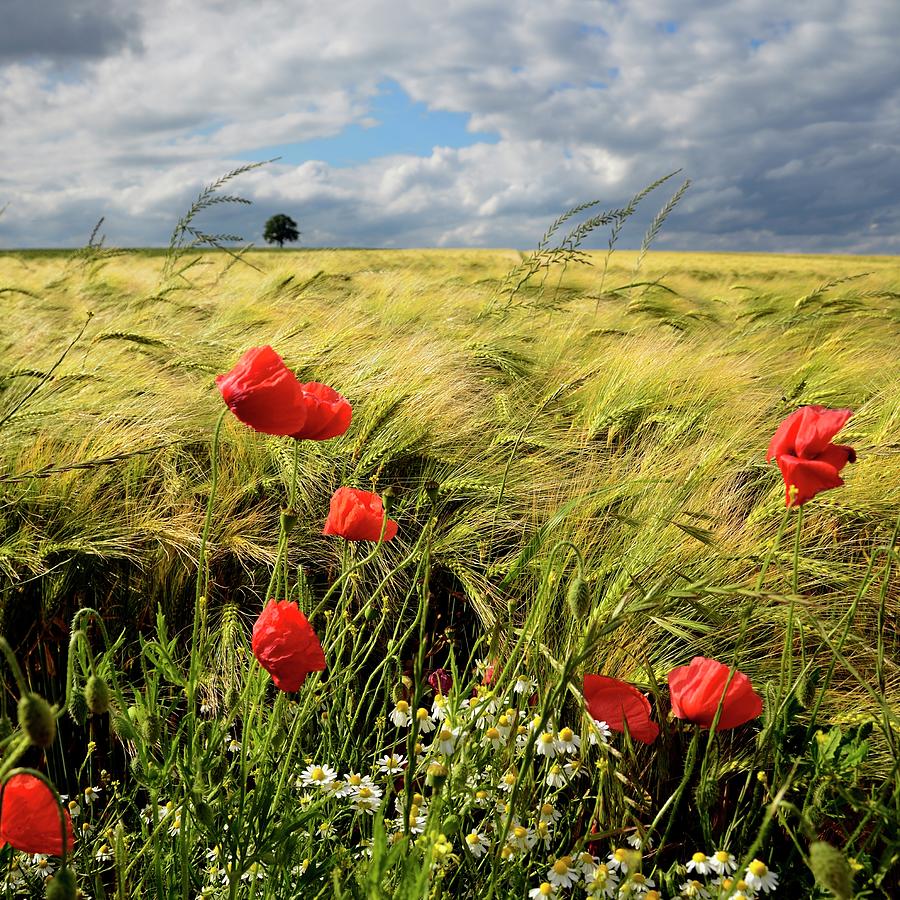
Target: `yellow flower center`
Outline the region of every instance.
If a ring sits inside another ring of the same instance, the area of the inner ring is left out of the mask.
[[[489,740],[498,740],[500,737],[500,733],[496,727],[492,727],[487,730],[486,735]]]
[[[554,812],[554,808],[552,804],[548,803],[544,803],[542,806],[540,811],[543,816],[551,816]]]
[[[540,886],[540,892],[542,896],[551,896],[553,891],[551,884],[548,882],[543,882]]]
[[[512,855],[513,851],[509,845],[505,845],[501,851],[501,858],[508,859]]]
[[[696,863],[701,863],[706,862],[707,858],[705,854],[701,852],[697,852],[692,855],[692,860]]]
[[[452,739],[453,735],[451,731],[447,729],[442,729],[440,733],[440,741],[445,742],[443,741],[448,741]]]
[[[473,832],[466,836],[466,840],[469,845],[473,846],[479,843],[479,835]]]
[[[766,864],[755,858],[748,866],[749,871],[754,875],[758,877],[764,876],[768,871]]]
[[[571,728],[565,727],[560,731],[559,736],[562,741],[567,742],[572,742],[574,734]]]
[[[362,777],[358,774],[351,774],[348,778],[348,783],[353,786],[359,786],[362,782]]]
[[[558,859],[553,865],[552,869],[555,874],[562,876],[568,874],[569,866],[565,858]]]
[[[511,786],[515,784],[516,779],[515,775],[511,773],[508,773],[504,776],[503,780],[506,785]]]
[[[312,780],[316,781],[320,781],[324,779],[325,774],[323,769],[319,767],[314,767],[312,771],[310,776]]]
[[[414,793],[412,799],[413,803],[419,806],[421,806],[424,801],[423,795],[419,793]]]
[[[715,859],[720,863],[724,863],[728,862],[730,855],[727,851],[717,851],[714,855]]]
[[[396,708],[398,712],[404,713],[408,713],[410,707],[407,701],[399,700],[396,704]]]
[[[373,796],[372,792],[369,788],[364,786],[358,791],[358,796],[363,799],[368,799]]]
[[[554,742],[554,738],[553,734],[549,733],[543,733],[540,738],[541,742],[545,744],[551,744]]]
[[[618,862],[621,863],[626,861],[628,857],[628,851],[623,848],[618,848],[614,850],[613,855],[614,859]]]
[[[513,829],[515,837],[518,839],[523,839],[527,834],[527,829],[519,824]]]
[[[420,722],[428,718],[428,711],[424,708],[419,707],[416,712],[416,717]]]
[[[642,885],[646,882],[646,877],[639,873],[633,873],[632,880],[635,884]]]
[[[504,714],[499,717],[498,724],[502,727],[509,727],[511,724],[509,717]]]
[[[487,798],[488,794],[486,790],[481,789],[476,791],[475,795],[476,799],[483,800]]]

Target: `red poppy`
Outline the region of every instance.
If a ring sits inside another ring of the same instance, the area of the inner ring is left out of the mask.
[[[274,435],[290,435],[296,439],[325,440],[343,434],[349,426],[353,411],[346,399],[327,385],[315,382],[301,384],[272,346],[249,348],[230,372],[217,376],[216,383],[226,403],[237,418],[258,432]]]
[[[8,844],[24,853],[63,856],[63,842],[59,805],[53,791],[40,779],[25,772],[10,777],[2,789],[2,809],[0,813],[0,845]],[[67,810],[62,810],[65,822],[67,850],[72,850],[74,840],[71,820]]]
[[[292,692],[298,690],[310,672],[325,670],[326,663],[322,647],[311,625],[295,603],[286,600],[278,601],[272,599],[266,606],[254,624],[252,636],[252,650],[260,665],[271,675],[276,687],[285,692]]]
[[[721,701],[722,709],[716,731],[732,729],[761,715],[763,705],[761,697],[754,691],[749,678],[736,669],[729,683],[730,667],[715,660],[703,657],[694,657],[688,666],[677,667],[670,671],[668,677],[673,714],[678,718],[684,719],[706,728],[711,727]]]
[[[322,534],[340,536],[352,541],[377,541],[381,533],[385,515],[381,498],[375,493],[341,486],[334,494],[331,499],[329,511]],[[383,540],[388,541],[396,537],[398,525],[395,521],[387,519]]]
[[[653,743],[659,733],[659,726],[650,719],[650,704],[646,697],[632,684],[610,677],[594,674],[585,674],[584,678],[583,691],[588,712],[595,720],[602,721],[615,731],[624,732],[626,727],[632,738],[647,744]]]
[[[307,407],[303,400],[303,392],[297,378],[270,345],[248,349],[229,373],[216,376],[216,383],[226,404],[239,420],[259,432],[274,435],[290,435],[300,432],[306,424]]]
[[[348,401],[340,394],[327,385],[315,382],[300,385],[303,403],[306,410],[306,420],[302,429],[292,435],[295,439],[326,440],[344,434],[349,427],[352,416],[352,409]]]
[[[841,486],[844,482],[839,474],[846,464],[856,460],[855,451],[850,446],[832,444],[831,440],[850,418],[852,411],[847,409],[832,410],[816,405],[801,407],[781,423],[770,443],[766,457],[767,462],[775,459],[781,471],[786,487],[786,505],[792,505],[791,488],[796,489],[793,505],[801,505],[821,491]]]

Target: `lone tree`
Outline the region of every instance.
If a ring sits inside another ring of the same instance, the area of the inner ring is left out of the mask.
[[[264,239],[267,243],[276,243],[282,248],[285,241],[293,242],[298,240],[300,233],[297,228],[297,223],[289,216],[282,214],[276,214],[266,221],[263,235]]]

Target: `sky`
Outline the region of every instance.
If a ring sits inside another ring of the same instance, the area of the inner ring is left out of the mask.
[[[243,164],[279,158],[232,180],[227,191],[253,201],[249,206],[220,205],[197,220],[205,231],[228,231],[260,244],[264,221],[282,212],[298,221],[303,246],[427,247],[534,247],[553,218],[576,203],[599,200],[602,208],[617,208],[643,186],[677,169],[682,173],[646,199],[619,246],[636,246],[653,216],[686,176],[693,184],[656,239],[658,249],[900,254],[900,10],[897,0],[506,0],[330,0],[0,0],[0,248],[82,246],[101,215],[109,246],[165,246],[177,221],[206,183]],[[605,246],[607,234],[597,233],[592,246]]]

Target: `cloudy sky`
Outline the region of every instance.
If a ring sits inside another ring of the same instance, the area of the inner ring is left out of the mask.
[[[597,199],[612,208],[658,176],[679,168],[694,184],[659,237],[658,247],[676,249],[900,253],[900,10],[896,0],[510,0],[253,0],[0,0],[0,209],[0,247],[79,246],[102,215],[108,243],[118,246],[165,245],[173,226],[203,185],[244,162],[281,158],[234,181],[229,189],[253,201],[252,207],[222,208],[199,221],[207,230],[229,230],[259,243],[265,218],[282,211],[299,221],[304,246],[535,246],[549,221],[569,205]],[[643,228],[666,198],[662,192],[644,210]]]

